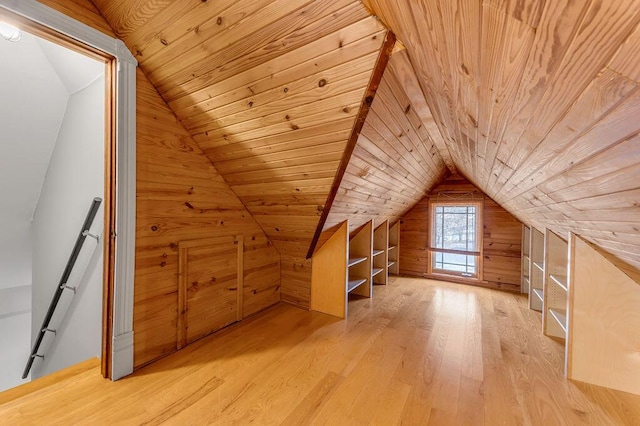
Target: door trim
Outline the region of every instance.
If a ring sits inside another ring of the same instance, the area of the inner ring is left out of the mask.
[[[57,36],[64,43],[74,44],[86,53],[102,56],[106,61],[113,60],[112,70],[115,75],[115,98],[109,109],[113,119],[111,125],[111,145],[115,147],[112,160],[115,176],[109,176],[114,182],[115,196],[112,200],[115,216],[106,230],[111,239],[110,250],[113,250],[113,284],[107,277],[104,294],[108,295],[103,312],[103,376],[116,380],[133,372],[133,305],[135,261],[136,165],[136,72],[137,62],[124,43],[34,0],[0,0],[0,8],[17,16],[40,25],[53,37]]]

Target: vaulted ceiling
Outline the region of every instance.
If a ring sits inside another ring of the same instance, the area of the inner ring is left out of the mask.
[[[458,171],[524,222],[561,233],[576,232],[608,252],[628,274],[640,279],[640,119],[640,0],[364,0],[377,20],[356,0],[233,0],[207,1],[182,0],[93,0],[104,16],[140,61],[142,69],[228,183],[265,230],[292,269],[291,276],[309,266],[300,261],[309,247],[386,39],[386,25],[407,48],[392,56],[337,193],[326,227],[357,210],[363,219],[369,214],[392,218],[448,169]]]
[[[581,235],[609,253],[618,264],[637,280],[640,276],[640,92],[640,0],[483,0],[365,0],[365,4],[389,26],[406,47],[426,100],[457,169],[483,191],[524,222],[561,233],[571,231]]]

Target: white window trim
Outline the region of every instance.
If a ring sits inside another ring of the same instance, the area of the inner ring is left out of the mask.
[[[40,3],[34,0],[0,0],[0,7],[70,37],[116,58],[118,71],[116,77],[116,195],[116,226],[113,319],[112,353],[112,379],[116,380],[133,372],[133,300],[135,261],[136,161],[136,72],[137,62],[124,43]]]
[[[483,280],[483,229],[484,225],[483,220],[483,202],[479,200],[457,201],[434,201],[430,200],[428,218],[429,222],[428,243],[427,251],[428,255],[427,274],[451,277],[475,282]],[[475,276],[470,277],[451,271],[437,269],[433,268],[433,257],[434,251],[430,250],[433,244],[433,239],[435,231],[435,207],[444,205],[449,206],[476,206],[476,232],[477,253],[477,271]]]

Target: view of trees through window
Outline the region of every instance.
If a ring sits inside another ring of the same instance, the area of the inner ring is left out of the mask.
[[[478,251],[477,244],[477,208],[473,205],[437,205],[434,210],[432,248],[458,251],[473,252]],[[476,255],[449,253],[433,251],[433,269],[458,272],[464,275],[477,275]]]

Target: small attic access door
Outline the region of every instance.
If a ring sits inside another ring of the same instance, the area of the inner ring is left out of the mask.
[[[223,237],[179,242],[178,327],[177,350],[224,327],[242,319],[243,273],[243,237]]]

